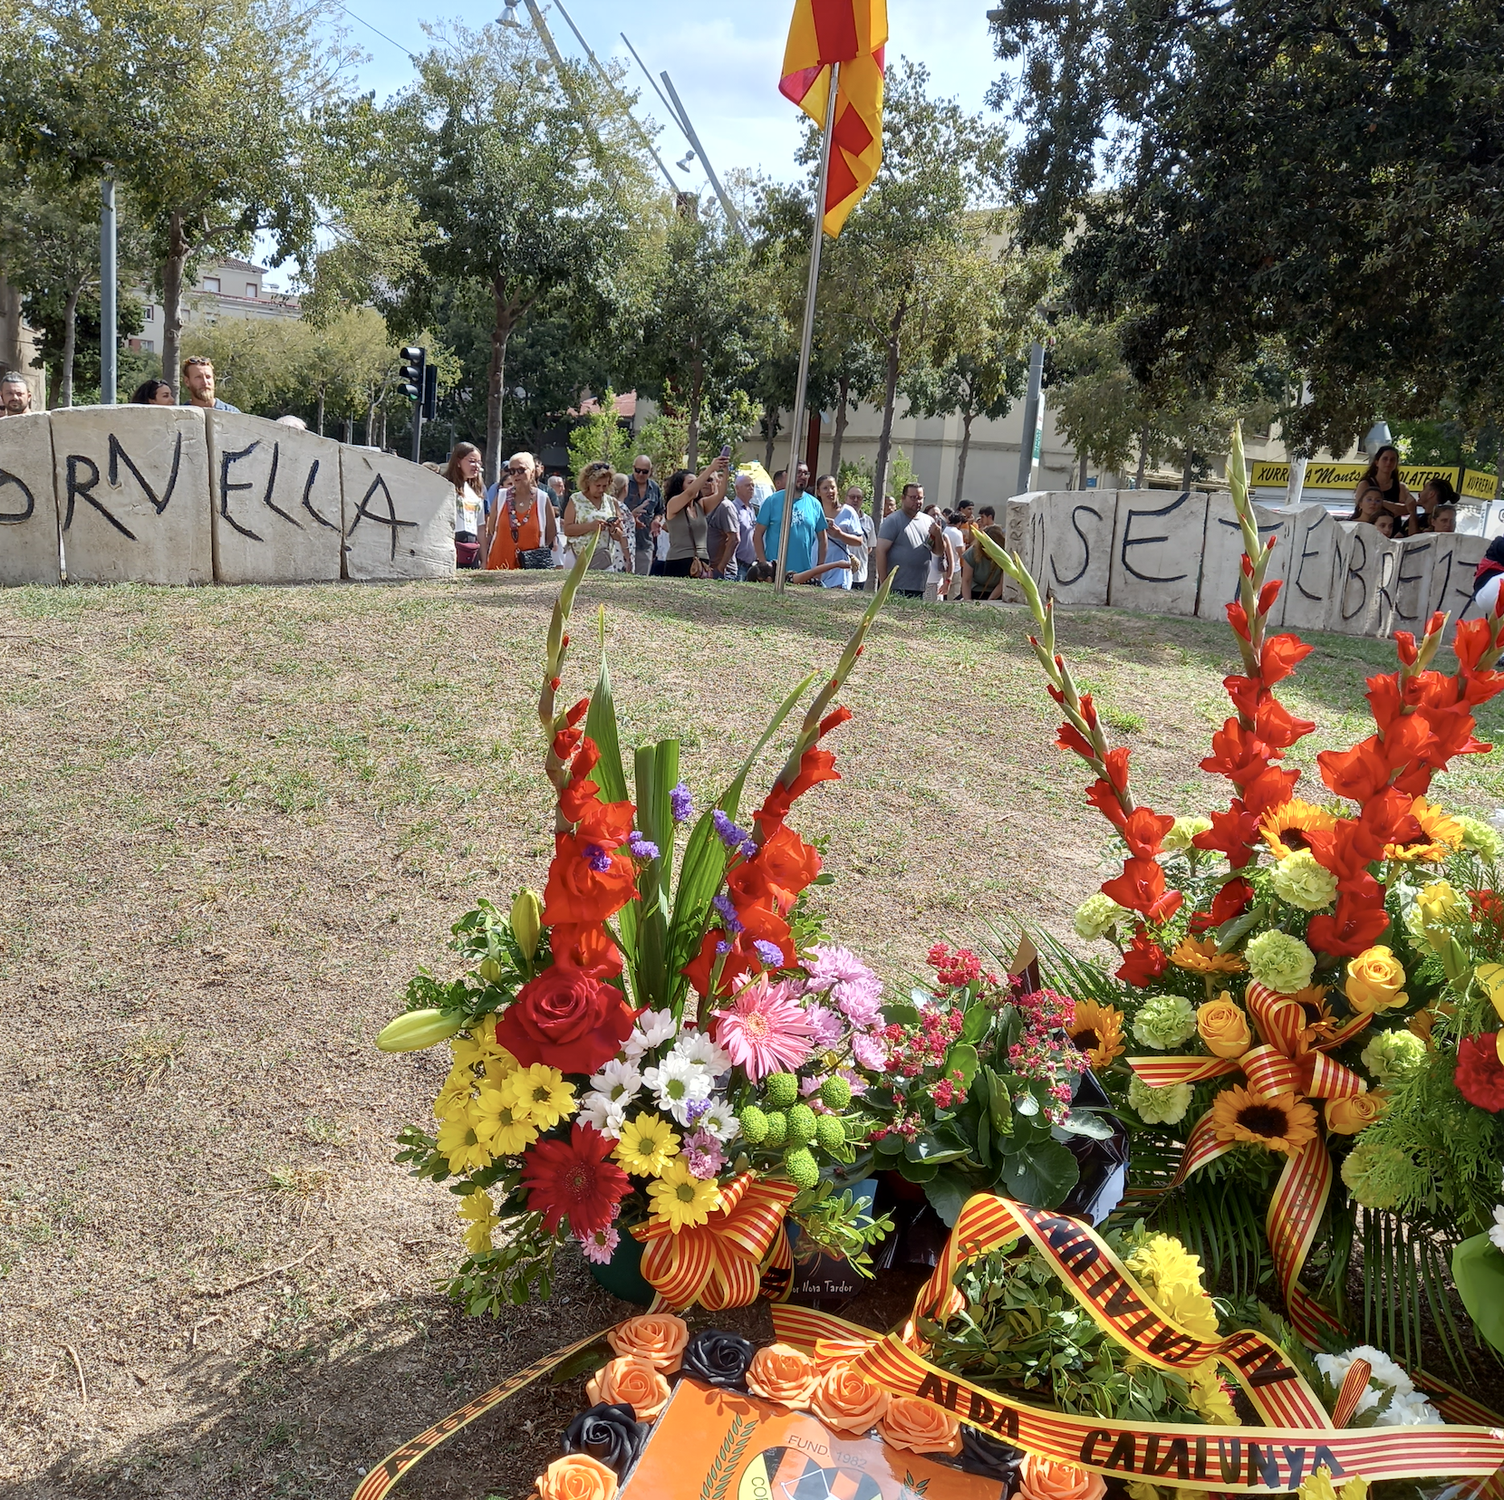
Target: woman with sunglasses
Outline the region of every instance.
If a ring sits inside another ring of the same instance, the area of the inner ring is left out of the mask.
[[[524,451],[513,455],[502,477],[504,483],[498,487],[487,518],[488,534],[487,569],[514,570],[522,567],[521,554],[556,548],[557,520],[548,492],[537,485],[538,467],[532,454]]]

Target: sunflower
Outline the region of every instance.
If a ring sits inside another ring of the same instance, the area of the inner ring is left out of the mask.
[[[721,1206],[720,1192],[716,1181],[696,1177],[682,1157],[668,1161],[659,1179],[647,1185],[654,1217],[667,1223],[674,1234],[684,1227],[702,1227],[708,1220],[709,1214]]]
[[[1199,938],[1185,937],[1170,956],[1170,961],[1178,967],[1205,975],[1241,973],[1246,967],[1245,961],[1235,953],[1218,954],[1216,941],[1214,937]]]
[[[1293,797],[1290,801],[1268,811],[1261,822],[1260,832],[1266,841],[1275,860],[1281,860],[1296,852],[1310,847],[1305,835],[1312,831],[1327,831],[1335,826],[1335,817],[1330,811]]]
[[[1219,1141],[1246,1142],[1291,1154],[1317,1135],[1316,1111],[1292,1092],[1270,1097],[1240,1086],[1233,1086],[1216,1095],[1211,1108],[1212,1127]]]
[[[1419,823],[1421,832],[1418,838],[1406,844],[1385,845],[1384,858],[1408,862],[1441,862],[1461,847],[1465,834],[1464,826],[1439,807],[1428,803],[1424,796],[1417,796],[1411,806],[1410,815]]]
[[[1123,1012],[1111,1006],[1104,1006],[1092,1001],[1076,1000],[1074,1019],[1067,1031],[1072,1041],[1085,1054],[1088,1066],[1095,1071],[1101,1071],[1125,1051],[1122,1041]]]

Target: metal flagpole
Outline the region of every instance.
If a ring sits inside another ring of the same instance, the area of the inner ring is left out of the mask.
[[[790,493],[796,479],[804,420],[820,264],[824,234],[823,227],[838,87],[840,63],[831,63],[829,90],[815,203],[814,224],[798,374],[792,420],[790,455],[785,477],[774,590],[780,594],[786,591],[788,544],[794,499]]]

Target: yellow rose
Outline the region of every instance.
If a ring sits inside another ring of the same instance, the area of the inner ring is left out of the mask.
[[[1229,992],[1224,991],[1215,1000],[1202,1005],[1196,1011],[1197,1028],[1203,1042],[1212,1054],[1221,1058],[1239,1057],[1248,1050],[1251,1040],[1250,1028],[1243,1010],[1232,1001]]]
[[[1388,946],[1378,945],[1368,949],[1348,964],[1346,994],[1351,1008],[1361,1013],[1372,1013],[1406,1005],[1409,996],[1401,991],[1406,977],[1402,966]]]
[[[1355,1135],[1375,1122],[1382,1113],[1386,1102],[1385,1095],[1377,1092],[1363,1092],[1358,1094],[1327,1100],[1325,1108],[1326,1125],[1331,1132],[1342,1135]]]
[[[1502,1019],[1504,1017],[1504,965],[1492,963],[1477,966],[1475,977]]]

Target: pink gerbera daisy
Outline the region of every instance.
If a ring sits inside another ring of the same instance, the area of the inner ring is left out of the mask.
[[[770,984],[765,974],[748,983],[734,996],[730,1006],[716,1016],[716,1040],[736,1065],[740,1065],[754,1081],[774,1072],[797,1068],[808,1058],[811,1048],[811,1028],[797,1000],[800,986],[796,981]]]

